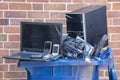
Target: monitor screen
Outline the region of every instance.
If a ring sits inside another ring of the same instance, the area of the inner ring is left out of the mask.
[[[21,50],[24,51],[22,50],[31,51],[36,51],[40,52],[38,51],[42,52],[44,48],[45,41],[51,41],[54,45],[54,43],[56,44],[60,44],[61,40],[62,32],[62,24],[60,23],[48,23],[44,22],[46,23],[42,22],[21,22]]]

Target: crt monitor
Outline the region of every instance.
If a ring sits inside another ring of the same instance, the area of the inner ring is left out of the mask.
[[[67,29],[67,33],[76,33],[78,35],[93,46],[96,46],[104,34],[108,35],[107,34],[107,19],[106,10],[106,6],[104,5],[89,5],[89,6],[73,11],[66,14]],[[108,44],[108,40],[105,45],[106,47]]]

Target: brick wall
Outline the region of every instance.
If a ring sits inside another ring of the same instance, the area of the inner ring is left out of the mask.
[[[60,22],[64,24],[64,27],[67,26],[65,24],[65,13],[71,11],[84,7],[91,4],[102,4],[107,5],[108,19],[107,18],[108,22],[109,40],[109,45],[112,49],[115,57],[115,67],[116,67],[119,78],[120,80],[120,52],[119,54],[120,50],[120,0],[0,0],[0,57],[2,56],[11,54],[16,52],[19,51],[19,47],[20,43],[19,41],[20,37],[19,32],[20,34],[20,29],[19,27],[20,21],[25,21],[50,22]],[[0,58],[0,80],[26,80],[26,74],[24,68],[18,68],[17,65],[17,61],[15,60],[9,60]],[[100,72],[100,80],[108,80],[107,74],[108,76],[107,69],[108,68],[102,68]],[[64,33],[65,32],[65,28],[64,29]]]

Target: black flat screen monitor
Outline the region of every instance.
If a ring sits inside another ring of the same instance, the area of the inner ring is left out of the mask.
[[[21,51],[29,51],[38,52],[42,52],[44,48],[44,45],[45,41],[50,41],[54,44],[60,44],[61,40],[62,32],[62,24],[60,23],[54,23],[38,22],[21,22]]]

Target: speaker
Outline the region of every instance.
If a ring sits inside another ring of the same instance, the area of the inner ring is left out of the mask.
[[[104,5],[90,5],[81,9],[76,10],[68,13],[66,13],[66,19],[67,27],[67,31],[68,35],[70,33],[74,33],[78,35],[89,43],[93,46],[96,46],[104,34],[108,35],[107,34],[107,21],[106,10],[106,6]],[[108,44],[108,40],[105,45],[106,47]]]

